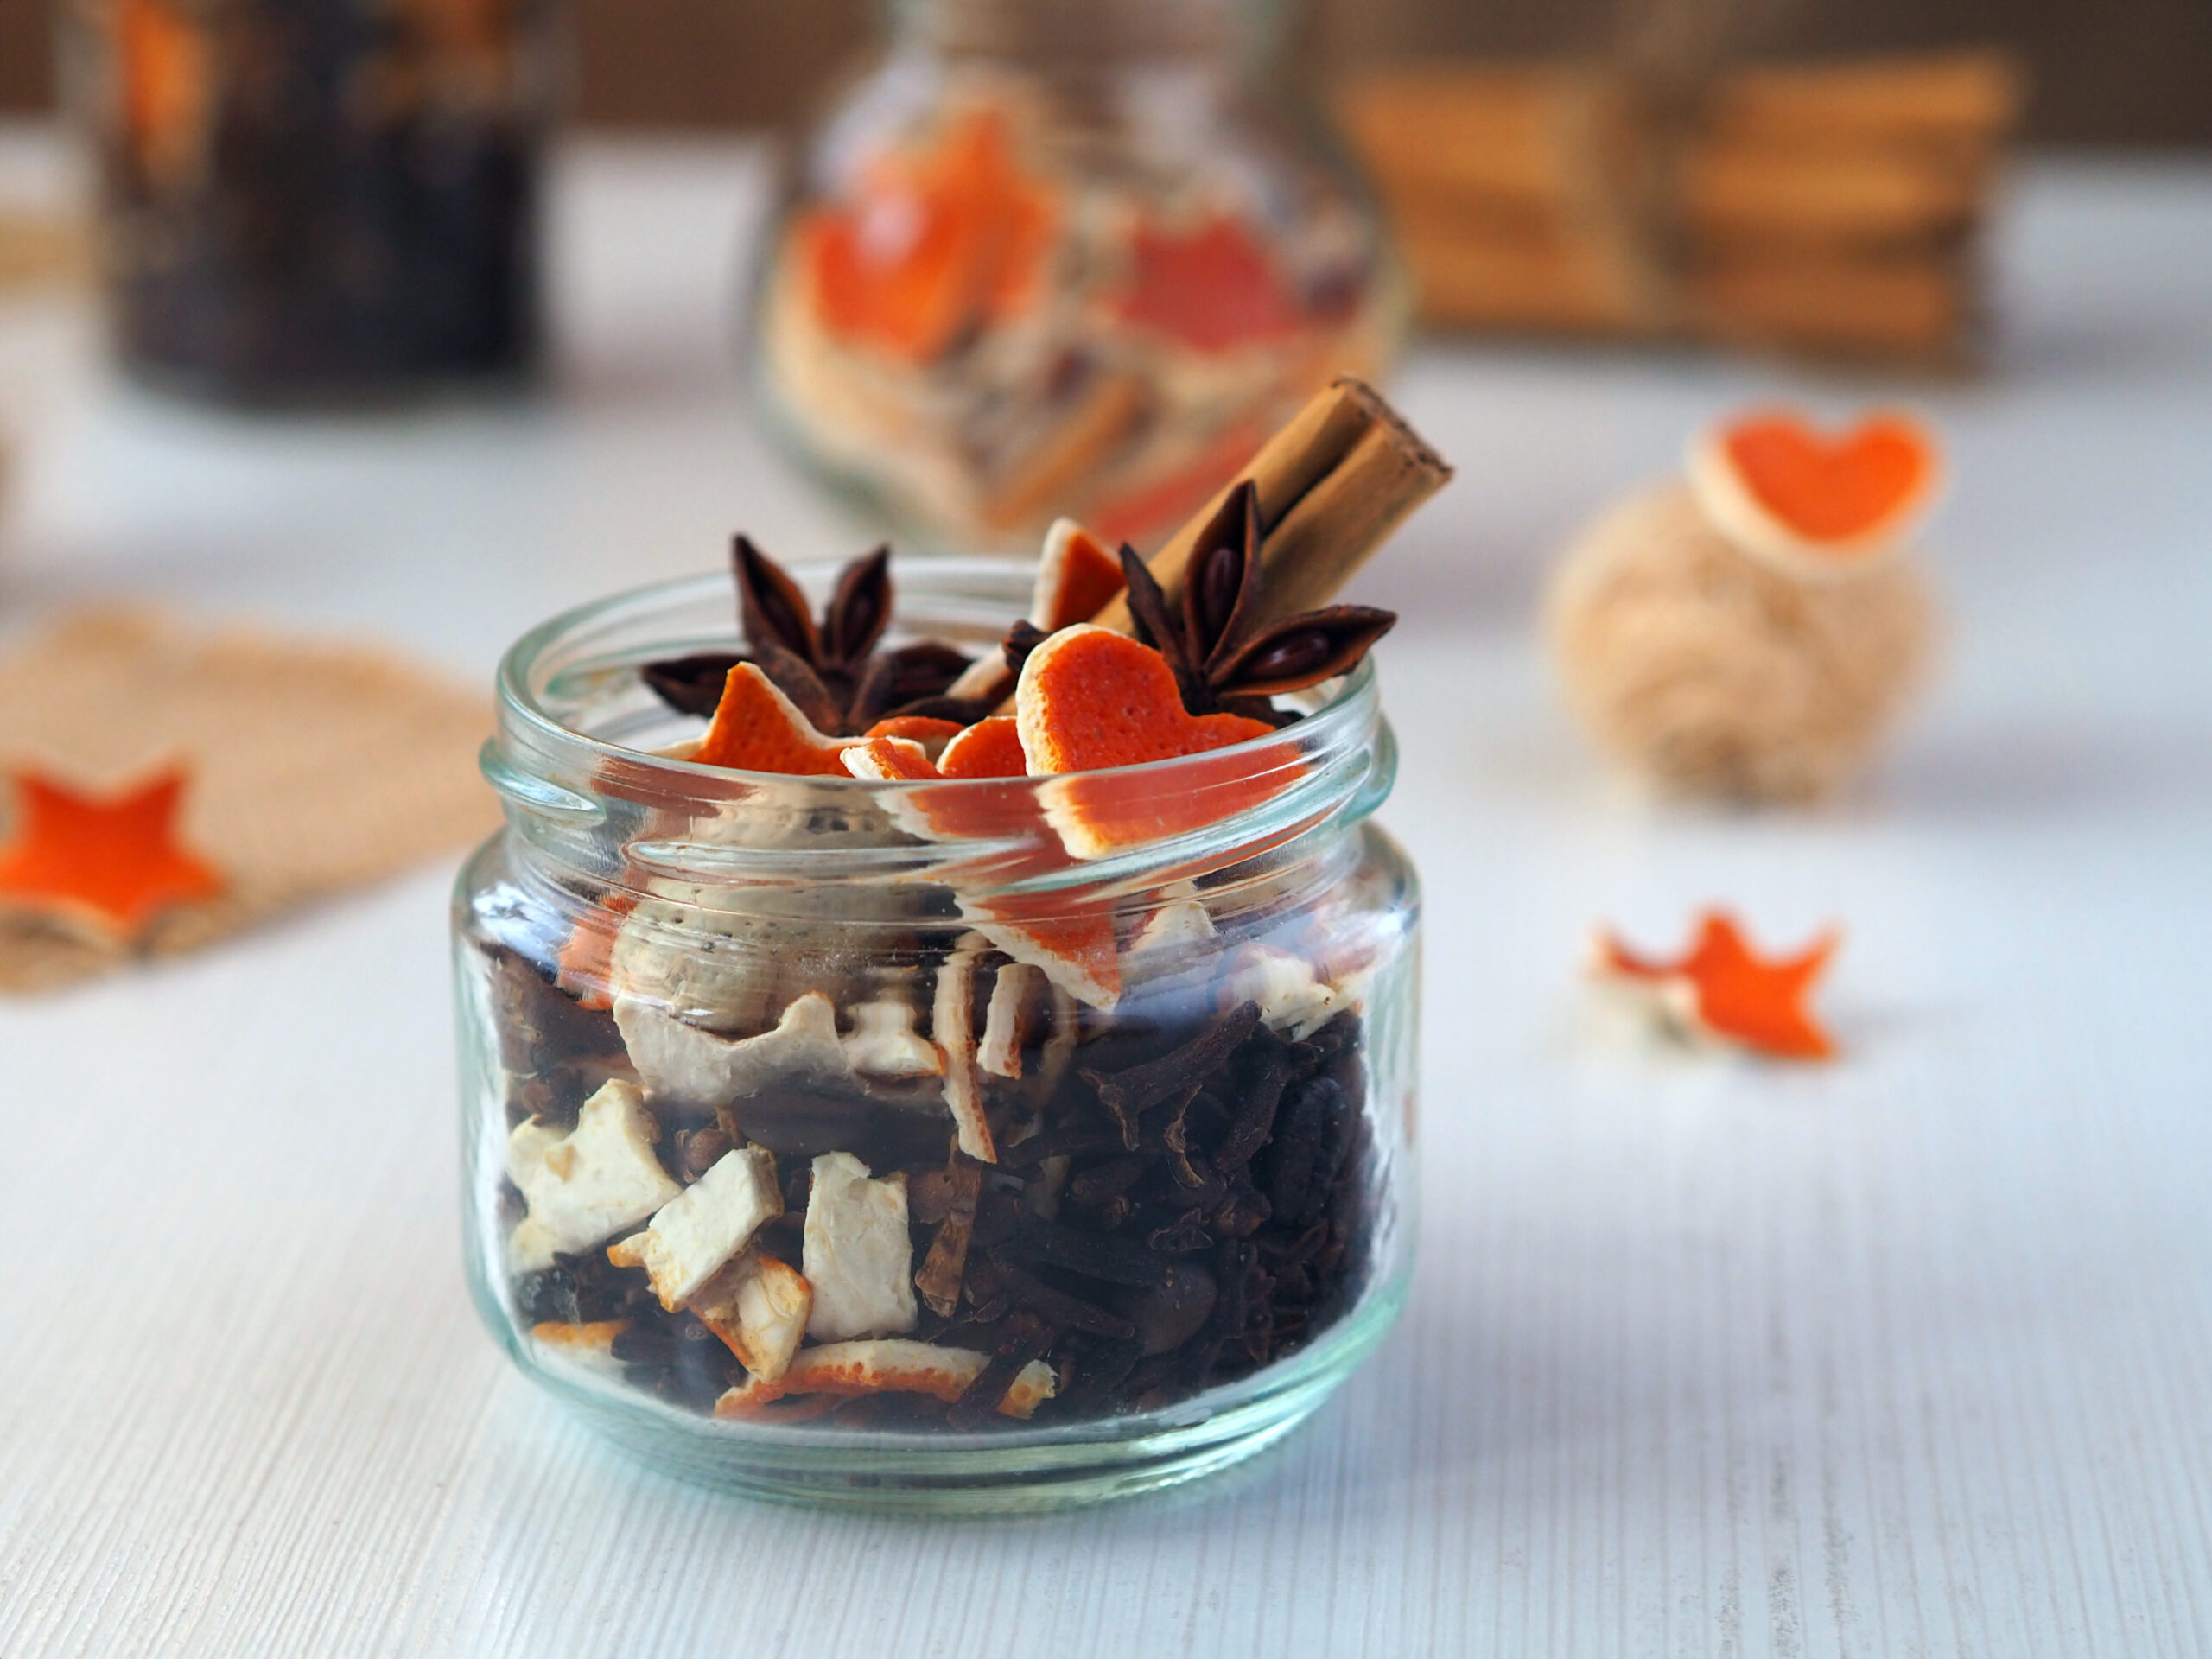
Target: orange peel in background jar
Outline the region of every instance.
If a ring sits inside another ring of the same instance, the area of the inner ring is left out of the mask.
[[[1403,283],[1362,180],[1264,74],[1273,45],[1265,8],[1249,0],[1115,0],[1089,7],[999,7],[972,0],[921,0],[895,10],[897,40],[885,67],[853,85],[798,156],[783,217],[761,240],[749,340],[754,386],[776,431],[806,464],[892,519],[906,543],[963,550],[1031,547],[1057,514],[1146,548],[1197,509],[1256,446],[1334,373],[1378,373],[1395,354],[1408,310]]]

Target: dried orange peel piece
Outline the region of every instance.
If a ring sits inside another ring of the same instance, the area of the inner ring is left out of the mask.
[[[1611,929],[1600,932],[1592,968],[1600,979],[1641,993],[1649,1008],[1671,1026],[1777,1058],[1809,1060],[1833,1058],[1834,1042],[1806,1007],[1806,998],[1841,941],[1833,928],[1796,956],[1764,960],[1753,950],[1733,918],[1723,911],[1703,912],[1695,941],[1688,953],[1672,963],[1647,959],[1630,950]]]
[[[226,882],[218,869],[182,844],[175,824],[188,773],[174,765],[135,785],[106,794],[79,791],[33,768],[12,773],[16,817],[11,840],[0,849],[0,907],[29,911],[109,944],[130,944],[157,915],[177,906],[213,899],[225,891]]]
[[[686,758],[699,764],[788,775],[843,777],[849,775],[841,756],[853,740],[825,737],[756,666],[747,661],[732,667],[707,734]]]
[[[1057,518],[1046,531],[1027,620],[1046,633],[1090,620],[1122,594],[1125,584],[1120,560],[1109,545],[1071,518]],[[994,651],[969,665],[949,689],[949,695],[999,701],[1010,694],[1015,679],[1001,652]]]
[[[950,740],[966,729],[958,721],[922,715],[901,715],[879,720],[862,734],[865,739],[893,738],[912,741],[933,760]]]
[[[1842,434],[1829,436],[1794,410],[1755,411],[1710,430],[1694,444],[1688,466],[1692,487],[1703,510],[1718,529],[1747,551],[1783,563],[1795,572],[1838,575],[1865,568],[1902,546],[1934,501],[1942,478],[1941,446],[1932,429],[1908,414],[1877,411]]]
[[[872,735],[845,747],[841,753],[841,766],[853,777],[868,781],[924,781],[938,779],[941,775],[918,741],[905,737]]]
[[[1239,219],[1217,213],[1189,232],[1163,227],[1148,220],[1139,225],[1130,247],[1131,283],[1116,308],[1122,321],[1163,333],[1199,353],[1217,353],[1250,342],[1274,340],[1295,331],[1304,321],[1297,302],[1282,281],[1269,251]]]
[[[853,1396],[890,1391],[925,1393],[948,1402],[956,1402],[989,1365],[989,1355],[903,1338],[879,1338],[828,1344],[800,1351],[780,1378],[771,1383],[756,1377],[720,1396],[714,1414],[723,1419],[751,1417],[788,1395]],[[1022,1369],[995,1409],[1001,1414],[1025,1419],[1056,1391],[1056,1377],[1050,1365],[1034,1360]]]
[[[215,54],[207,33],[193,16],[163,0],[124,0],[116,14],[115,35],[124,123],[135,155],[150,181],[164,189],[192,181],[204,166],[215,92]]]
[[[1229,713],[1193,716],[1184,708],[1173,671],[1159,652],[1122,634],[1086,624],[1057,632],[1030,652],[1017,684],[1015,718],[1029,772],[1055,779],[1039,791],[1045,812],[1071,857],[1093,860],[1117,849],[1192,830],[1262,803],[1287,785],[1287,767],[1243,756],[1227,759],[1219,769],[1193,768],[1168,786],[1160,779],[1110,771],[1147,762],[1200,755],[1274,734],[1268,723]]]
[[[1116,553],[1073,519],[1062,517],[1047,529],[1033,595],[1030,620],[1047,633],[1089,621],[1122,593],[1125,584],[1121,563]]]
[[[1015,716],[994,715],[966,728],[950,741],[938,758],[938,770],[947,779],[992,779],[1026,776],[1028,767]]]
[[[1010,315],[1029,304],[1058,217],[1057,194],[1046,181],[1024,172],[1015,155],[1010,122],[1001,110],[979,107],[953,119],[936,145],[885,157],[870,171],[852,199],[809,213],[795,233],[815,308],[830,332],[918,366],[935,361],[974,329]]]

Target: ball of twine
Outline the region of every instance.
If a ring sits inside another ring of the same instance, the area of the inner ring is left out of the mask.
[[[1924,574],[1908,558],[1894,558],[1864,572],[1800,578],[1742,550],[1713,527],[1687,486],[1677,483],[1630,499],[1591,526],[1571,548],[1555,576],[1548,604],[1548,634],[1571,704],[1605,753],[1663,792],[1751,804],[1808,800],[1831,793],[1856,771],[1904,709],[1923,674],[1934,640],[1935,607]]]

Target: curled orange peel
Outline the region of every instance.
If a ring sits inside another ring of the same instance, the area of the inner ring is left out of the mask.
[[[219,896],[227,886],[220,872],[182,844],[175,823],[188,775],[184,766],[172,766],[134,784],[108,793],[81,792],[34,768],[11,773],[16,810],[11,839],[0,849],[0,906],[31,912],[119,944],[135,940],[157,915],[175,906]]]
[[[1931,428],[1906,413],[1874,412],[1847,431],[1830,436],[1796,410],[1777,409],[1754,411],[1711,429],[1693,446],[1688,467],[1692,487],[1707,518],[1730,539],[1754,554],[1781,562],[1801,574],[1837,575],[1866,567],[1901,545],[1933,502],[1942,476],[1940,443]]]
[[[1637,955],[1609,928],[1598,935],[1595,970],[1600,977],[1649,991],[1656,1007],[1684,1018],[1701,1033],[1777,1058],[1811,1060],[1832,1058],[1836,1051],[1832,1039],[1806,1007],[1807,996],[1841,942],[1839,931],[1830,929],[1795,956],[1767,960],[1755,953],[1732,916],[1716,909],[1701,912],[1698,933],[1691,949],[1676,962],[1656,961]]]

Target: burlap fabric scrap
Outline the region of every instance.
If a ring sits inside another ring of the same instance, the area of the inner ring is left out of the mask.
[[[31,915],[0,911],[0,992],[45,992],[118,967],[138,955],[168,955],[198,947],[320,897],[374,880],[481,837],[498,823],[497,805],[474,764],[493,718],[486,698],[378,650],[282,639],[247,630],[202,631],[152,612],[112,609],[79,613],[0,657],[0,767],[36,766],[80,785],[110,789],[167,761],[182,761],[191,772],[180,826],[185,842],[223,872],[224,894],[160,916],[132,950],[106,947]],[[15,809],[0,799],[0,821]]]

